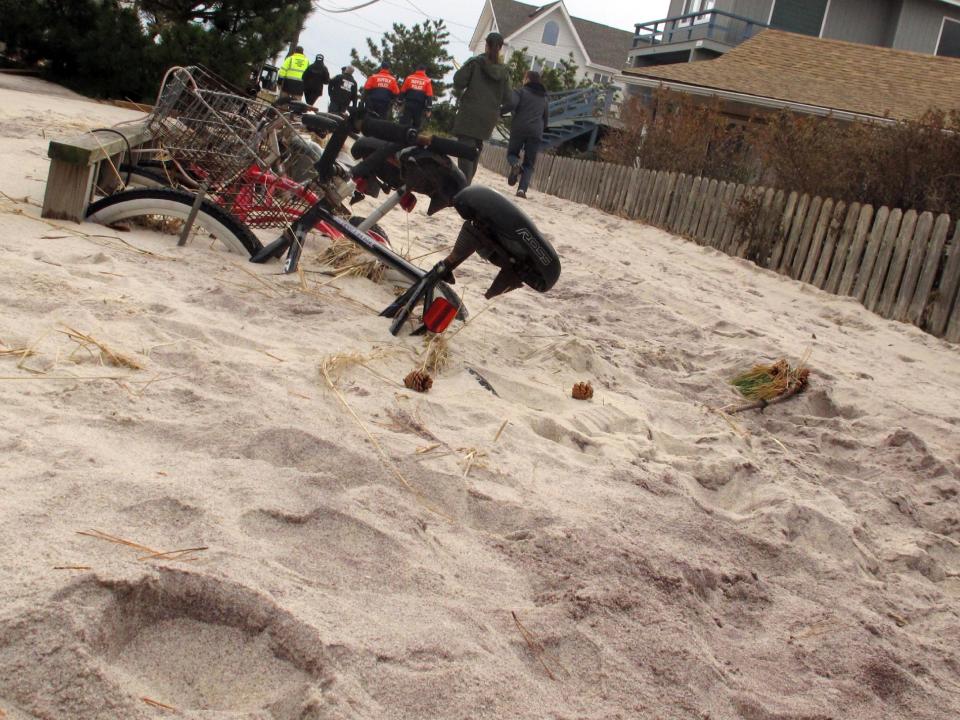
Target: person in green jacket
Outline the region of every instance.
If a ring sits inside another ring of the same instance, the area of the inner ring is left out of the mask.
[[[310,61],[306,57],[302,46],[297,46],[291,54],[286,58],[279,71],[279,76],[283,93],[297,100],[302,100],[303,90],[304,92],[303,77],[304,73],[310,65]]]
[[[454,133],[460,141],[475,144],[480,151],[484,142],[490,138],[501,114],[501,107],[511,105],[512,94],[507,66],[501,62],[500,54],[504,43],[503,38],[499,33],[493,32],[487,35],[485,53],[469,59],[454,75],[453,86],[459,97],[458,110],[454,125]],[[458,164],[470,183],[475,175],[477,163],[460,159]]]

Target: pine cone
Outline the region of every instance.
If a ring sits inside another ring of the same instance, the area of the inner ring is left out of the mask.
[[[572,398],[580,400],[588,400],[592,398],[594,394],[592,386],[589,382],[579,382],[574,385],[572,391]]]
[[[433,379],[429,374],[421,370],[414,370],[407,375],[404,379],[404,386],[417,392],[425,393],[429,391],[433,384]]]

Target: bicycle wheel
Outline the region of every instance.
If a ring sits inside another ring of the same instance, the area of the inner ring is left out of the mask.
[[[170,187],[171,183],[164,174],[162,168],[158,167],[154,168],[150,167],[121,165],[119,169],[120,176],[128,188],[165,188]]]
[[[389,246],[391,245],[389,238],[385,230],[378,224],[374,224],[367,233],[376,239]],[[352,216],[349,220],[350,224],[358,228],[367,218],[363,216]]]
[[[194,194],[167,188],[145,188],[124,191],[98,200],[89,206],[86,217],[90,221],[108,225],[126,220],[158,218],[164,219],[187,220],[195,200]],[[221,208],[205,199],[201,204],[194,224],[220,240],[229,251],[251,256],[263,249],[261,243],[248,228]]]

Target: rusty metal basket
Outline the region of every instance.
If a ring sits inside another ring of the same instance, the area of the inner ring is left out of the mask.
[[[315,177],[314,165],[322,153],[322,148],[304,136],[290,118],[275,107],[256,98],[247,97],[206,69],[199,67],[176,67],[167,71],[154,109],[148,119],[148,128],[152,132],[157,152],[154,163],[160,167],[170,185],[199,190],[248,225],[257,228],[285,227],[318,200],[320,192],[310,186]]]

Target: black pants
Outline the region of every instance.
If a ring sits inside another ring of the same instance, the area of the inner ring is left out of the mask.
[[[459,157],[458,162],[458,167],[463,172],[466,177],[468,184],[472,183],[472,180],[476,172],[478,161],[470,161]],[[468,136],[458,135],[457,138],[460,142],[476,145],[479,154],[483,148],[483,141]]]
[[[523,153],[522,169],[518,189],[525,192],[528,188],[533,175],[536,160],[542,141],[540,137],[518,137],[511,135],[508,147],[508,163],[512,166],[520,163],[520,154]]]
[[[303,94],[303,84],[302,80],[283,78],[280,82],[283,93],[292,97],[295,99],[300,99]]]
[[[304,97],[307,104],[312,106],[323,94],[323,86],[309,86],[305,85],[304,90]]]
[[[422,126],[425,112],[425,108],[421,105],[406,105],[404,107],[400,121],[401,124],[413,127],[419,130]]]
[[[336,100],[331,97],[330,101],[329,99],[328,111],[332,113],[343,113],[347,110],[350,105],[351,101],[348,99],[342,103]]]

